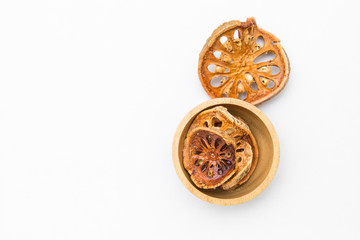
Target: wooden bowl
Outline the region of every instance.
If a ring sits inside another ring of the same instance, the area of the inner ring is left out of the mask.
[[[174,137],[173,146],[173,161],[177,174],[182,182],[190,192],[201,199],[213,204],[224,205],[234,205],[242,203],[252,199],[261,193],[269,184],[273,178],[278,167],[280,155],[280,149],[277,135],[273,126],[268,118],[256,107],[244,101],[230,98],[218,98],[204,102],[196,107],[187,114],[181,122]],[[204,110],[220,105],[226,107],[232,115],[239,116],[246,121],[252,132],[258,144],[259,156],[258,163],[253,174],[248,181],[233,192],[228,192],[220,189],[210,190],[201,189],[195,186],[183,165],[183,147],[185,138],[188,130],[192,122],[197,115]]]

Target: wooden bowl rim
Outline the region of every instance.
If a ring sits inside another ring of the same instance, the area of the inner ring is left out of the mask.
[[[276,173],[279,164],[280,154],[280,147],[278,137],[274,128],[270,121],[262,111],[253,105],[242,100],[231,98],[217,98],[206,101],[200,104],[191,110],[181,121],[177,129],[174,137],[172,154],[174,166],[177,174],[181,181],[189,191],[199,198],[210,203],[220,205],[234,205],[243,203],[252,199],[259,195],[269,185]],[[235,105],[247,109],[253,113],[262,121],[269,132],[272,140],[273,150],[274,150],[273,159],[270,169],[262,183],[250,192],[242,196],[230,199],[223,199],[210,196],[197,189],[186,177],[184,172],[182,171],[181,162],[179,158],[179,146],[182,133],[190,120],[199,113],[205,109],[222,104],[226,104]]]

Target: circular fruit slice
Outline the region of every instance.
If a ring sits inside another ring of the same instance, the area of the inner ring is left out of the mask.
[[[212,189],[221,185],[229,179],[235,172],[237,166],[235,160],[235,141],[209,129],[203,128],[196,128],[188,134],[187,138],[184,145],[184,166],[191,176],[191,178],[197,187],[207,189]]]
[[[241,140],[237,143],[236,152],[236,161],[238,166],[236,172],[231,179],[230,179],[220,187],[224,190],[228,190],[232,188],[238,184],[245,176],[250,170],[252,163],[253,157],[253,153],[251,145],[246,141],[242,140]]]
[[[206,110],[197,115],[197,116],[190,127],[189,131],[199,127],[205,127],[224,134],[229,137],[233,138],[235,136],[242,136],[246,135],[251,134],[250,130],[246,123],[240,118],[236,118],[228,112],[226,108],[221,106],[220,106],[207,110]]]
[[[198,70],[199,77],[204,88],[210,97],[215,98],[224,97],[239,98],[255,105],[267,100],[279,93],[285,86],[289,77],[290,68],[288,58],[284,50],[280,44],[280,40],[273,35],[257,27],[256,23],[254,18],[250,18],[245,22],[241,22],[236,20],[225,23],[216,29],[206,43],[200,55]]]
[[[232,187],[228,189],[228,191],[232,191],[236,190],[239,186],[243,184],[247,181],[249,180],[249,179],[252,175],[257,165],[258,159],[258,147],[255,139],[252,133],[250,135],[240,138],[241,137],[236,137],[236,146],[237,146],[236,150],[240,152],[235,152],[237,153],[241,152],[241,148],[239,143],[244,142],[246,142],[250,144],[252,148],[253,157],[252,159],[251,166],[248,172],[244,177],[240,179],[238,183]]]

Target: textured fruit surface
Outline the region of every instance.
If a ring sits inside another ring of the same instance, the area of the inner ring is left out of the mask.
[[[221,185],[233,175],[236,170],[234,141],[223,136],[211,130],[204,128],[197,128],[189,133],[188,137],[185,142],[184,151],[184,166],[190,174],[192,179],[196,186],[206,189],[215,188]]]
[[[273,35],[257,27],[256,23],[254,18],[250,18],[245,22],[236,21],[236,20],[225,23],[216,29],[206,43],[200,55],[198,71],[200,80],[207,93],[213,98],[225,97],[238,98],[253,104],[258,104],[269,99],[279,93],[286,85],[289,75],[290,68],[288,59],[284,50],[280,44],[280,40]]]

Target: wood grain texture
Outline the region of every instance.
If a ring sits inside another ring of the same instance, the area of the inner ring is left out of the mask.
[[[269,119],[256,107],[242,100],[230,98],[217,98],[205,102],[192,109],[183,119],[179,125],[175,134],[173,142],[173,161],[176,172],[182,182],[189,191],[199,198],[210,203],[221,205],[234,205],[242,203],[252,199],[261,193],[269,184],[273,178],[278,167],[280,155],[280,148],[278,138],[274,128]],[[218,189],[213,190],[197,188],[191,180],[189,175],[183,165],[183,156],[182,156],[185,137],[190,126],[195,117],[202,111],[217,106],[225,106],[231,114],[238,116],[245,120],[249,126],[257,142],[259,150],[259,158],[257,166],[253,174],[248,181],[235,191],[229,192]]]

